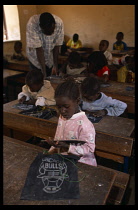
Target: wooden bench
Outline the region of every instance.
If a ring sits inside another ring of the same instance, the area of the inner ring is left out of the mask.
[[[4,136],[3,146],[4,157],[4,161],[3,166],[4,166],[3,199],[4,205],[101,205],[112,204],[116,205],[121,204],[124,194],[126,190],[129,178],[129,175],[99,165],[96,167],[90,166],[86,164],[81,163],[77,163],[78,169],[78,179],[82,178],[82,175],[86,174],[86,178],[79,182],[80,192],[80,198],[73,200],[56,200],[48,201],[50,200],[42,201],[38,201],[20,200],[20,197],[30,165],[33,161],[39,152],[43,152],[43,148],[33,145],[11,138]]]

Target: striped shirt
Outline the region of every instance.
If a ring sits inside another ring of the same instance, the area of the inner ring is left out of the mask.
[[[26,33],[26,42],[27,40],[26,53],[28,58],[33,65],[40,69],[41,69],[40,65],[37,58],[36,51],[35,47],[36,48],[42,47],[44,51],[45,61],[45,63],[50,69],[53,65],[53,52],[52,52],[55,46],[61,45],[63,44],[64,36],[64,27],[63,22],[60,18],[55,15],[52,14],[55,19],[56,24],[55,27],[54,33],[52,35],[48,36],[42,33],[41,29],[39,25],[39,21],[40,13],[39,15],[35,15],[30,18],[27,24]]]

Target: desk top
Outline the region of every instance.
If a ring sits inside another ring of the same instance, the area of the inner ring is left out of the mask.
[[[85,164],[81,163],[77,163],[78,169],[78,181],[85,175],[86,175],[84,179],[79,182],[80,194],[80,199],[62,200],[58,200],[36,201],[20,200],[21,191],[22,191],[29,168],[31,164],[39,152],[42,152],[43,148],[38,147],[21,141],[4,136],[4,142],[3,140],[4,147],[3,152],[4,150],[4,171],[3,192],[4,196],[3,197],[3,201],[4,205],[103,205],[105,204],[111,189],[116,177],[116,173],[111,170],[99,166],[95,167]]]
[[[27,71],[27,73],[30,69],[29,68],[29,61],[27,60],[21,61],[10,59],[8,59],[8,61],[7,68],[12,69],[20,70],[23,71]]]
[[[14,59],[8,58],[8,62],[11,63],[19,64],[24,65],[29,65],[29,63],[27,59],[22,61],[21,61]]]
[[[112,50],[111,52],[113,56],[121,57],[122,56],[127,54],[132,55],[134,55],[135,51],[135,49],[131,49],[129,50],[124,51],[116,50]]]
[[[130,137],[135,127],[135,121],[132,119],[125,118],[119,117],[109,116],[105,116],[99,123],[95,123],[94,126],[96,130],[96,132],[101,132],[109,134],[114,136],[129,137]],[[15,101],[12,101],[3,105],[3,109],[4,113],[7,113],[18,114],[22,111],[21,110],[14,108],[12,108],[13,105],[18,103],[18,100],[13,100]],[[36,118],[20,114],[20,117],[22,120],[24,117],[24,121],[26,118],[26,123],[30,121],[29,120],[33,123],[33,118],[35,122],[38,121],[42,121],[38,124],[48,121],[46,122],[53,122],[54,125],[55,123],[55,128],[58,120],[58,118],[56,117],[49,119],[51,120],[46,120],[38,118]],[[18,125],[21,123],[22,125],[22,129],[25,125],[22,124],[24,122],[20,122],[19,120]],[[19,115],[17,115],[17,119],[19,119]],[[6,123],[7,121],[7,119],[10,123],[10,118],[9,121],[7,118]],[[16,117],[15,115],[15,119],[16,121]],[[33,125],[32,128],[33,130]],[[30,127],[30,124],[29,125]],[[53,134],[54,136],[54,133]]]
[[[9,77],[17,76],[25,74],[23,73],[25,72],[11,70],[9,69],[4,69],[3,72],[3,79],[5,79]]]
[[[108,87],[101,87],[101,91],[105,93],[105,94],[108,93],[118,95],[130,97],[135,98],[135,88],[133,90],[129,91],[126,90],[126,87],[135,87],[135,84],[136,83],[125,83],[114,81],[109,80],[109,82],[107,82],[111,85]]]

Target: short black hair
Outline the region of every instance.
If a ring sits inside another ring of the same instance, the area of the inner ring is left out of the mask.
[[[73,101],[78,99],[80,96],[80,92],[78,84],[74,81],[72,80],[68,80],[64,82],[59,84],[57,87],[55,91],[55,98],[63,96],[61,97],[67,97],[71,100],[73,100]]]
[[[101,51],[96,51],[92,52],[89,56],[88,59],[87,59],[89,63],[93,63],[94,64],[94,68],[91,73],[94,73],[101,69],[105,66],[108,65],[107,60],[103,52]]]
[[[123,39],[124,37],[124,33],[122,32],[118,32],[116,36],[121,35],[122,37]]]
[[[29,85],[38,84],[42,83],[44,79],[44,77],[41,71],[39,70],[32,70],[28,72],[25,79],[26,84],[29,86]]]
[[[108,48],[109,46],[109,41],[107,40],[101,40],[100,43],[103,42],[105,42]]]
[[[75,51],[73,51],[69,54],[68,61],[69,62],[72,64],[79,64],[81,61],[81,57],[79,53]]]
[[[94,95],[100,91],[100,82],[94,77],[89,77],[85,78],[82,82],[80,88],[82,96],[83,95],[93,96]]]
[[[73,36],[73,41],[76,42],[78,41],[79,35],[75,33]]]
[[[52,14],[47,12],[44,13],[43,12],[40,16],[39,21],[40,24],[39,24],[41,28],[45,28],[43,29],[47,28],[51,28],[54,23],[55,25],[55,20]]]
[[[15,41],[14,45],[15,46],[13,47],[18,46],[22,47],[22,42],[20,41]]]

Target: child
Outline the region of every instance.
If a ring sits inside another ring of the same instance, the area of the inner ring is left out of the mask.
[[[25,60],[25,56],[23,55],[22,46],[22,42],[20,41],[16,41],[14,45],[14,51],[15,51],[11,58],[12,59],[16,59],[20,61],[21,61]]]
[[[22,88],[22,92],[18,94],[18,97],[19,103],[29,104],[42,106],[49,105],[55,105],[54,92],[54,90],[52,86],[51,85],[50,81],[46,80],[43,80],[43,75],[41,71],[37,70],[31,70],[33,71],[29,71],[26,76],[26,86],[25,84]]]
[[[112,54],[108,51],[107,50],[109,46],[109,41],[105,40],[101,40],[99,46],[99,50],[104,53],[104,54],[107,60],[109,66],[110,65],[112,64]]]
[[[83,102],[82,100],[82,110],[84,110],[88,112],[91,115],[95,117],[106,116],[104,115],[115,116],[119,116],[124,112],[127,107],[127,104],[123,102],[112,98],[107,96],[102,92],[100,92],[100,85],[99,81],[96,78],[92,77],[88,77],[90,78],[85,78],[81,84],[80,88]]]
[[[78,34],[74,34],[72,39],[69,39],[69,40],[66,45],[66,46],[70,48],[69,52],[71,52],[73,50],[80,50],[78,49],[82,48],[82,44],[80,40],[79,39],[79,35]]]
[[[59,73],[60,76],[69,75],[73,75],[85,73],[83,72],[85,71],[87,67],[82,64],[81,61],[81,57],[79,53],[74,51],[70,53],[68,57],[66,62],[63,65],[59,71],[60,71],[60,75]]]
[[[108,65],[107,60],[104,54],[100,51],[94,51],[88,58],[88,68],[89,76],[93,76],[95,77],[102,82],[107,82],[109,78],[110,71],[108,67],[106,66]]]
[[[124,34],[122,32],[118,32],[116,36],[117,41],[113,44],[113,50],[115,50],[126,51],[127,49],[127,44],[126,43],[122,41],[124,37]]]
[[[125,58],[125,62],[126,64],[120,68],[117,72],[117,81],[120,82],[130,82],[134,81],[135,77],[134,68],[134,58],[130,56],[126,56]],[[129,76],[130,70],[131,72],[132,77],[130,81]]]
[[[58,152],[58,148],[60,148],[60,153],[63,154],[72,154],[80,157],[79,162],[81,162],[90,165],[97,166],[96,160],[94,155],[95,147],[95,130],[93,125],[88,119],[84,112],[79,110],[80,97],[80,93],[78,85],[73,81],[67,81],[58,85],[58,86],[55,91],[55,96],[56,104],[60,114],[58,121],[58,124],[54,140],[49,140],[51,139],[46,140],[52,147],[50,148],[48,153],[51,154]],[[71,140],[69,141],[78,140],[78,141],[77,145],[72,144],[74,143],[67,144],[65,140]],[[81,140],[86,142],[83,144],[78,142],[82,141]],[[63,149],[64,147],[64,153],[63,151],[62,153]]]

